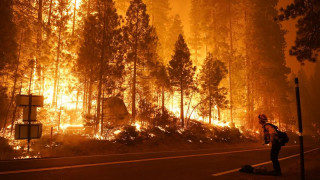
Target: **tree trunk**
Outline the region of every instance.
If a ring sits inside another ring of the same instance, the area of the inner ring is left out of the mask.
[[[139,15],[139,10],[137,10],[136,15],[137,20],[136,24],[136,28],[135,45],[135,53],[134,64],[133,81],[133,85],[132,102],[132,118],[133,122],[135,122],[136,112],[135,106],[136,100],[135,102],[136,98],[136,73],[137,59],[138,43],[138,28],[139,18],[138,13]]]
[[[92,99],[92,85],[93,83],[91,77],[90,78],[89,83],[89,87],[88,102],[88,114],[91,115],[91,111],[92,105],[91,103]]]
[[[52,7],[52,1],[54,0],[50,0],[49,14],[48,17],[48,25],[52,24],[51,23]]]
[[[209,122],[210,126],[211,124],[212,115],[211,117],[212,114],[212,104],[211,95],[209,95]]]
[[[209,93],[208,91],[209,95],[209,124],[211,125],[212,114],[211,110],[212,112],[212,103],[211,88],[211,78],[212,80],[211,75],[211,59],[209,59],[209,85],[208,83],[209,89],[208,87]]]
[[[248,52],[248,39],[246,39],[245,44],[245,57],[246,75],[246,80],[247,92],[246,96],[247,102],[246,111],[247,109],[246,120],[246,127],[253,128],[251,122],[251,114],[253,113],[252,110],[251,105],[252,107],[251,100],[251,91],[250,74],[250,69],[251,65]],[[245,25],[246,29],[248,28],[247,19],[247,12],[245,9]]]
[[[37,45],[36,62],[36,73],[38,73],[37,79],[35,81],[37,82],[34,85],[35,88],[36,84],[39,91],[39,95],[41,91],[41,79],[42,81],[41,74],[41,63],[40,58],[42,55],[41,51],[42,41],[42,14],[43,4],[43,0],[39,0],[38,5],[38,12],[37,33]]]
[[[87,100],[87,78],[86,76],[84,81],[83,88],[83,104],[82,102],[83,113],[86,113],[87,102],[86,104]]]
[[[189,104],[188,102],[188,107],[186,113],[187,120],[186,125],[187,128],[189,125],[191,115],[188,119],[188,115],[189,111],[193,96],[193,92],[192,95],[190,97]]]
[[[90,7],[91,3],[90,0],[88,0],[87,9],[87,19],[90,13]]]
[[[42,2],[44,1],[40,0],[39,1],[38,7],[39,5],[38,10],[38,24],[37,39],[37,50],[40,51],[41,44],[42,40],[42,8],[43,4]],[[38,56],[40,55],[39,53]]]
[[[105,15],[106,7],[105,0],[104,3],[104,14],[103,33],[101,51],[100,67],[99,78],[98,88],[97,105],[97,110],[96,127],[96,133],[97,135],[99,130],[98,128],[99,126],[100,116],[101,106],[100,108],[101,96],[102,84],[103,72],[103,68],[105,52],[105,39],[106,33],[105,35],[106,27],[106,19]]]
[[[72,33],[72,36],[74,36],[75,23],[76,19],[75,17],[76,15],[76,4],[77,0],[75,0],[74,5],[73,19]]]
[[[162,116],[164,116],[165,108],[165,99],[164,95],[165,97],[164,86],[163,84],[161,89],[162,93]]]
[[[58,89],[57,87],[58,75],[60,59],[60,54],[61,38],[62,24],[60,20],[59,29],[58,42],[57,52],[56,65],[55,70],[54,85],[53,98],[52,105],[56,106],[57,104],[57,89]],[[61,21],[62,19],[62,14],[60,14],[60,19]]]
[[[104,92],[103,90],[102,97],[102,104],[101,119],[101,134],[99,135],[103,136],[104,134],[103,135],[104,127],[104,117],[103,119],[104,115],[103,111],[104,103]]]
[[[77,92],[76,101],[76,113],[78,110],[79,96],[79,94],[80,88],[77,88]]]
[[[233,44],[232,29],[232,25],[231,8],[231,3],[229,3],[229,24],[230,44],[230,55],[228,63],[229,76],[229,80],[230,96],[230,123],[232,127],[233,125],[233,105],[232,88],[232,67],[233,51]]]
[[[181,108],[180,112],[181,110],[180,114],[181,122],[182,127],[184,127],[184,112],[183,108],[184,110],[183,105],[183,92],[182,81],[180,86],[181,100]]]

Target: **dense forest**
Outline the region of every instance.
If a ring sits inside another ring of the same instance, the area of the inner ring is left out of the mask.
[[[294,85],[293,77],[298,75],[301,81],[303,117],[310,132],[320,125],[318,119],[320,115],[317,109],[320,105],[319,93],[320,65],[316,65],[316,73],[307,78],[304,71],[294,75],[286,65],[284,52],[286,45],[284,36],[286,32],[277,18],[280,14],[277,8],[278,0],[230,0],[226,1],[214,0],[191,0],[190,27],[185,26],[178,15],[172,13],[169,0],[0,0],[0,102],[0,125],[2,136],[13,133],[14,124],[22,121],[22,109],[16,106],[15,97],[18,94],[44,95],[44,107],[38,110],[38,119],[44,126],[44,133],[48,133],[52,126],[56,132],[68,126],[78,126],[85,127],[88,134],[106,135],[107,129],[117,124],[110,120],[105,110],[109,99],[116,97],[127,106],[129,117],[126,123],[133,124],[138,123],[142,126],[151,126],[168,121],[184,128],[188,128],[191,119],[208,124],[234,127],[254,131],[261,129],[257,121],[258,114],[266,113],[270,121],[283,129],[296,130],[296,111]],[[185,33],[186,28],[190,29],[190,34]],[[289,18],[288,14],[280,19]]]

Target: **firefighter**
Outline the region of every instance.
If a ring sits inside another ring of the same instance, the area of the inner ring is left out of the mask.
[[[279,142],[279,137],[274,125],[267,123],[268,120],[266,116],[267,115],[261,114],[257,117],[259,118],[259,122],[262,126],[264,133],[264,138],[265,144],[267,144],[271,143],[272,145],[270,156],[271,160],[272,161],[274,170],[271,173],[272,175],[281,176],[281,171],[280,164],[278,160],[279,153],[281,149],[281,145]]]

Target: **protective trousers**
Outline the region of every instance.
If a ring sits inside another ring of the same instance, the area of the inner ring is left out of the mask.
[[[274,171],[279,172],[281,172],[280,164],[278,160],[279,153],[281,148],[281,145],[277,144],[272,144],[272,146],[270,156],[271,160],[273,164]]]

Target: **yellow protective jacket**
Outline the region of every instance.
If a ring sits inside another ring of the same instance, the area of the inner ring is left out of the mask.
[[[268,123],[263,126],[264,132],[264,136],[265,144],[269,144],[271,142],[273,144],[275,144],[279,142],[279,138],[278,134],[276,130],[277,127],[276,126],[269,123]]]

